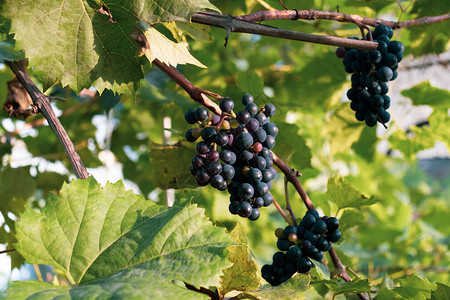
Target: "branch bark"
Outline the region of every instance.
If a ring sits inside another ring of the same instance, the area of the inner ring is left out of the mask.
[[[235,32],[248,33],[274,37],[301,41],[350,48],[368,50],[376,50],[378,43],[369,41],[359,40],[329,36],[317,35],[282,29],[266,25],[258,24],[229,15],[223,15],[211,12],[201,12],[193,15],[192,14],[191,21],[197,23],[223,28],[227,30],[227,34],[225,40],[227,41],[230,32]]]
[[[275,11],[271,10],[266,10],[246,15],[238,16],[234,18],[251,22],[259,22],[273,20],[298,20],[296,19],[311,20],[322,19],[338,21],[339,22],[358,23],[374,27],[379,24],[385,25],[395,29],[441,22],[450,19],[450,13],[437,16],[423,17],[418,19],[401,21],[399,22],[389,21],[377,18],[369,18],[356,15],[349,15],[344,13],[327,11],[309,10],[279,10]]]
[[[42,113],[52,129],[62,144],[77,177],[83,179],[88,177],[89,175],[80,158],[73,144],[64,128],[55,114],[50,104],[49,98],[41,92],[34,83],[20,62],[5,61],[5,62],[17,77],[29,94],[33,101],[34,106],[38,108]]]

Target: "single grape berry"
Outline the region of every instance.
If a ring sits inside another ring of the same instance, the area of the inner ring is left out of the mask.
[[[195,109],[193,109],[191,108],[185,112],[185,119],[188,124],[194,124],[198,121],[197,120],[195,112]]]
[[[237,211],[239,215],[240,216],[245,218],[249,217],[252,213],[253,207],[252,209],[251,204],[245,201],[238,203],[238,207]]]
[[[197,120],[198,121],[203,122],[207,120],[208,118],[208,111],[207,109],[203,107],[200,107],[195,110],[195,116]]]
[[[234,101],[231,99],[227,97],[225,97],[221,99],[219,103],[219,106],[221,110],[228,113],[232,111],[234,107]]]
[[[252,95],[250,94],[246,94],[242,97],[241,101],[244,106],[246,106],[250,103],[253,103],[254,101],[254,99]]]

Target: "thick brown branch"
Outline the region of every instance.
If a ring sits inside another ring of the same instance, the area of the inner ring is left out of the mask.
[[[253,22],[259,22],[271,20],[278,20],[287,19],[294,20],[298,19],[309,20],[321,19],[332,20],[341,22],[358,23],[374,27],[379,24],[382,24],[390,27],[394,29],[441,22],[450,19],[450,13],[437,16],[424,17],[413,20],[407,20],[398,22],[383,20],[384,19],[362,17],[358,15],[350,15],[338,12],[311,10],[289,10],[271,11],[267,10],[241,16],[236,16],[237,19]]]
[[[32,80],[21,63],[18,62],[4,61],[14,73],[27,91],[32,99],[34,104],[42,113],[52,129],[62,144],[75,172],[76,176],[80,178],[87,178],[89,175],[80,158],[73,144],[59,120],[56,116],[50,104],[48,97],[43,94],[37,87]]]
[[[336,46],[340,46],[348,48],[371,50],[375,50],[379,44],[374,42],[329,36],[317,35],[282,29],[270,26],[259,24],[240,19],[229,15],[223,15],[211,12],[201,12],[194,14],[191,18],[192,22],[223,28],[227,30],[226,41],[228,37],[229,32],[238,32],[255,34],[274,37],[301,41]]]

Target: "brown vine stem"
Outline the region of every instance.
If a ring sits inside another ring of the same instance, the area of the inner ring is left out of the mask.
[[[349,48],[368,50],[376,50],[378,43],[369,41],[349,39],[331,36],[317,35],[282,29],[266,25],[258,24],[229,15],[223,15],[212,12],[200,12],[191,16],[191,21],[196,23],[223,28],[228,31],[225,40],[227,41],[230,32],[235,32],[248,33],[274,37],[327,45],[338,46]]]
[[[297,226],[297,221],[294,213],[291,206],[289,198],[288,181],[286,175],[284,178],[284,185],[286,204],[286,210],[290,213],[292,220],[293,225],[296,226]]]
[[[0,251],[0,254],[2,254],[15,251],[17,250],[13,248],[14,249],[9,249]]]
[[[88,177],[89,175],[80,158],[73,144],[64,128],[55,114],[48,98],[38,89],[21,63],[14,61],[5,61],[5,62],[17,77],[29,94],[33,101],[34,106],[39,109],[62,144],[77,177],[83,179]]]
[[[215,114],[222,115],[222,112],[216,103],[207,98],[203,92],[204,90],[197,88],[184,77],[179,71],[172,67],[170,67],[156,59],[152,62],[183,88],[190,96],[193,100],[198,102],[209,108],[212,107]],[[297,172],[295,172],[274,153],[272,151],[274,164],[283,172],[289,182],[293,185],[308,209],[314,209],[314,205],[306,193],[306,192],[297,178]],[[347,281],[351,281],[351,280],[334,249],[330,248],[329,252],[332,262],[336,269],[340,270],[340,277]],[[273,200],[274,205],[288,224],[292,225],[292,221],[277,202]],[[365,300],[367,299],[363,293],[358,294],[359,298]],[[216,94],[219,98],[223,98]],[[210,105],[214,104],[214,106]]]
[[[314,206],[312,202],[305,191],[297,177],[295,172],[274,153],[272,151],[273,155],[273,161],[276,166],[281,170],[286,177],[287,181],[289,181],[294,187],[300,196],[303,201],[305,205],[309,210],[314,209]]]
[[[424,17],[412,20],[407,20],[398,22],[383,20],[384,19],[362,17],[358,15],[349,15],[344,13],[327,11],[311,10],[270,10],[265,11],[261,11],[246,15],[238,16],[234,18],[251,22],[259,22],[273,20],[294,20],[298,19],[309,20],[321,19],[332,20],[341,22],[356,23],[356,22],[374,27],[379,24],[382,24],[390,27],[394,29],[415,26],[441,22],[450,19],[450,13],[434,16]]]

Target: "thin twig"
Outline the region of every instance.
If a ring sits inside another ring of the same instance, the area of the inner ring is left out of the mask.
[[[286,204],[286,210],[290,213],[292,220],[294,226],[297,226],[297,223],[296,218],[291,206],[289,199],[288,181],[286,175],[284,178],[284,185]]]
[[[14,249],[9,249],[0,251],[0,254],[2,254],[15,251],[17,250],[13,248]]]
[[[87,178],[89,175],[80,158],[73,144],[64,128],[55,114],[48,98],[36,86],[20,62],[5,61],[5,62],[17,77],[32,99],[35,106],[39,109],[62,144],[68,158],[71,163],[77,177],[80,178]]]
[[[212,12],[201,12],[192,15],[191,20],[193,22],[222,28],[228,31],[226,33],[235,32],[248,33],[287,39],[302,41],[306,42],[350,48],[366,50],[375,50],[379,44],[374,42],[329,36],[304,33],[295,31],[287,30],[265,25],[255,23],[228,15],[223,15]]]
[[[236,16],[235,18],[252,22],[259,22],[273,20],[292,20],[299,19],[308,20],[323,19],[351,23],[359,22],[359,23],[374,27],[379,24],[382,24],[390,27],[394,29],[415,26],[441,22],[450,19],[450,13],[436,16],[423,17],[418,19],[401,21],[399,22],[389,21],[377,18],[369,18],[356,15],[350,15],[339,12],[312,10],[279,10],[275,11],[261,11],[246,15]]]
[[[310,210],[310,209],[314,209],[314,206],[312,202],[306,193],[300,182],[297,177],[295,172],[279,158],[276,154],[272,152],[273,154],[273,159],[274,163],[283,173],[286,177],[289,182],[293,185],[299,194],[303,201],[306,207]]]
[[[37,277],[39,281],[43,282],[44,281],[41,273],[39,267],[39,265],[35,264],[33,264],[34,269]]]
[[[273,203],[276,208],[279,212],[289,225],[292,225],[293,224],[292,221],[287,215],[284,211],[283,209],[275,199],[273,199]]]

